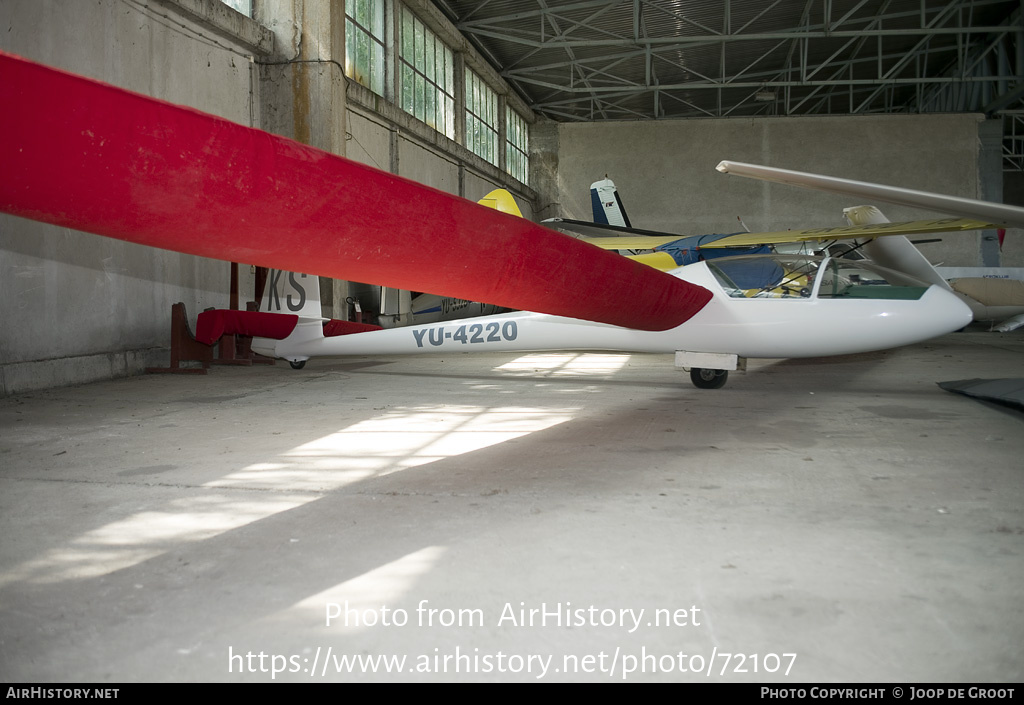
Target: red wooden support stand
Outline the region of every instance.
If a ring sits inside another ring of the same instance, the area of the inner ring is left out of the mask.
[[[213,360],[213,347],[196,341],[189,325],[185,309],[184,303],[180,302],[172,305],[171,326],[171,355],[170,366],[166,368],[152,367],[146,368],[147,373],[155,373],[206,374],[209,367]],[[179,364],[184,361],[200,362],[202,367],[183,367]]]

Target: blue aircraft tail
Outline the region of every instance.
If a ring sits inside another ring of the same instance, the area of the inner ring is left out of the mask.
[[[605,179],[595,182],[591,185],[590,189],[594,222],[602,224],[624,227],[632,227],[625,209],[618,194],[614,183],[606,177]]]

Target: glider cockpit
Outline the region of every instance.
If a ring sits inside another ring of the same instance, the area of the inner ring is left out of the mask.
[[[732,257],[706,261],[708,268],[727,297],[740,299],[875,299],[919,300],[929,285],[901,273],[886,269],[868,261],[805,255],[770,254]]]

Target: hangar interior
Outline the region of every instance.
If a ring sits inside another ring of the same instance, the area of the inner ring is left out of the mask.
[[[217,368],[208,376],[142,375],[167,361],[172,304],[183,301],[190,315],[256,298],[257,268],[239,262],[234,293],[229,263],[165,251],[1,214],[0,517],[0,676],[9,681],[632,680],[743,682],[1019,681],[1023,639],[1020,411],[947,394],[936,381],[1021,376],[1022,335],[975,327],[908,348],[828,359],[758,361],[727,391],[687,389],[669,361],[643,354],[548,353],[330,359],[296,373],[285,365]],[[253,127],[476,201],[497,187],[509,190],[526,219],[591,218],[590,184],[607,175],[615,181],[636,227],[682,234],[768,230],[839,226],[849,198],[721,175],[714,165],[729,159],[1024,206],[1024,36],[1020,3],[989,0],[563,1],[335,0],[2,0],[0,50]],[[919,245],[928,260],[946,266],[1024,268],[1024,232],[1010,228],[1000,242],[988,230]],[[379,288],[358,282],[321,279],[323,316],[348,320],[380,311]],[[337,661],[350,655],[408,657],[397,672]],[[919,219],[918,209],[883,206],[891,221]]]

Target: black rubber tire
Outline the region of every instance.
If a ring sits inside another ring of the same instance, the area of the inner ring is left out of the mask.
[[[690,373],[690,377],[693,384],[697,387],[703,389],[717,389],[724,386],[728,377],[728,371],[704,368],[691,368]]]
[[[299,370],[303,369],[307,361],[305,359],[300,361],[289,361],[291,368],[295,370]]]

